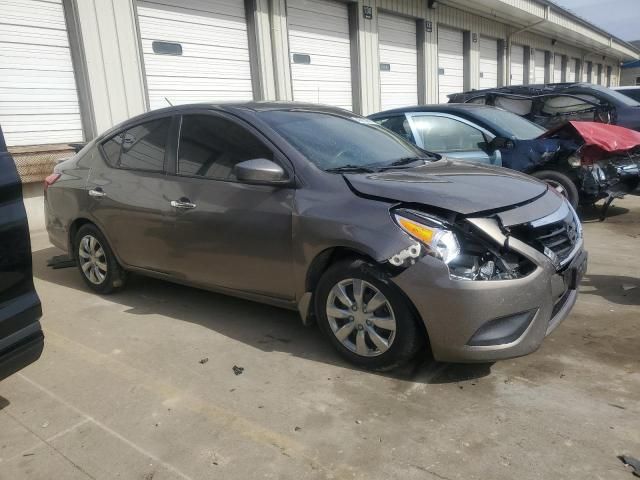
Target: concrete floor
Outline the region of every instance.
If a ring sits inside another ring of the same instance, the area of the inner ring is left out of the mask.
[[[535,355],[485,366],[439,364],[423,359],[395,374],[379,375],[356,370],[338,358],[316,328],[304,329],[293,313],[138,276],[122,294],[102,298],[87,291],[76,269],[50,270],[44,262],[58,252],[48,245],[44,232],[35,232],[33,240],[36,286],[43,302],[46,347],[41,360],[0,384],[0,476],[1,480],[34,479],[291,479],[553,479],[631,479],[631,474],[615,456],[640,454],[640,195],[618,201],[607,222],[587,221],[585,231],[591,261],[576,308]],[[234,375],[233,365],[244,367],[243,374]]]

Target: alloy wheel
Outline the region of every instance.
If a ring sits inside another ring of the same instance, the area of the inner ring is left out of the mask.
[[[88,280],[95,285],[99,285],[103,283],[107,275],[108,269],[107,261],[104,250],[98,239],[91,235],[86,235],[81,240],[79,244],[78,255],[81,268],[83,273]]]
[[[397,326],[394,313],[389,301],[381,291],[371,284],[361,279],[351,278],[338,282],[331,290],[327,298],[326,311],[329,324],[333,333],[345,348],[363,357],[374,357],[386,352],[391,346],[394,340]]]

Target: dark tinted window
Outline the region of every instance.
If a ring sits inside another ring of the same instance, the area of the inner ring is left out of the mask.
[[[171,120],[170,118],[164,118],[154,121],[145,123],[132,128],[124,132],[122,140],[122,149],[119,161],[119,166],[123,168],[151,171],[162,171],[164,166],[165,148]]]
[[[102,145],[103,150],[107,158],[108,163],[112,166],[117,166],[119,162],[119,158],[121,149],[122,141],[123,134],[119,134],[107,141]]]
[[[117,168],[123,168],[159,172],[163,171],[167,137],[170,128],[171,118],[163,118],[136,126],[114,136],[102,145],[105,154],[110,165]]]
[[[273,160],[273,152],[258,139],[244,128],[237,124],[224,118],[210,115],[185,115],[182,122],[178,157],[178,173],[182,175],[199,176],[215,179],[228,180],[235,180],[233,168],[237,163],[247,160],[262,158]]]

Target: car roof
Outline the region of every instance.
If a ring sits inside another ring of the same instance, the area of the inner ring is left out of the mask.
[[[101,140],[123,130],[155,118],[171,115],[185,114],[191,111],[212,110],[231,113],[238,112],[253,112],[255,113],[267,111],[310,111],[322,113],[328,113],[347,117],[356,115],[351,112],[337,107],[318,104],[298,102],[276,101],[246,101],[244,102],[232,102],[210,103],[206,102],[168,106],[164,108],[151,110],[126,120],[112,127],[100,135],[97,139]]]
[[[636,85],[638,86],[625,86],[609,87],[612,88],[614,90],[640,90],[640,85]]]
[[[480,111],[480,110],[495,109],[496,107],[478,104],[462,103],[447,103],[445,104],[420,105],[396,108],[376,113],[369,116],[369,118],[374,118],[398,114],[417,112],[468,112],[470,113]]]

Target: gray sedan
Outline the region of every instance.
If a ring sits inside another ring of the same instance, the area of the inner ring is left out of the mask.
[[[488,361],[531,353],[571,310],[586,263],[580,224],[571,206],[545,184],[514,171],[436,158],[369,120],[339,109],[292,103],[248,103],[244,104],[180,106],[151,112],[127,121],[93,140],[75,157],[58,165],[47,180],[45,197],[47,229],[52,243],[72,255],[87,286],[102,295],[123,288],[131,271],[299,311],[304,324],[318,323],[337,350],[354,364],[371,369],[389,369],[410,359],[419,349],[430,347],[436,359],[452,361]]]

